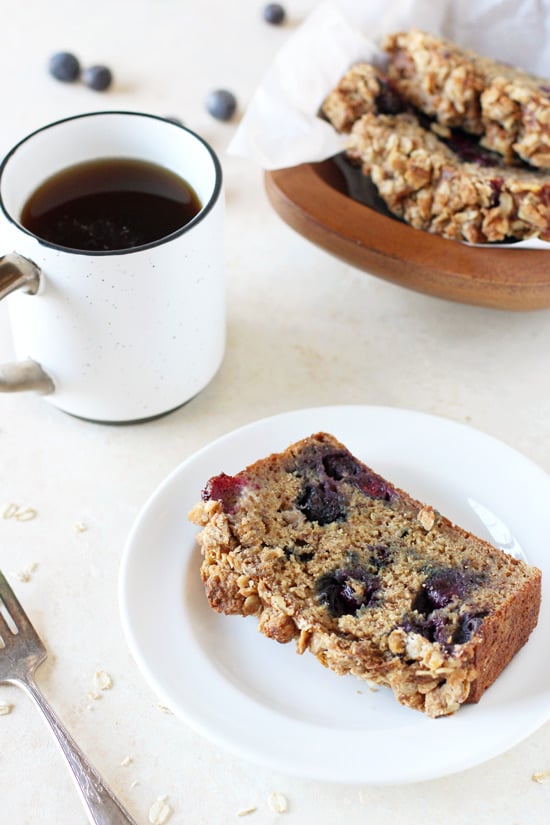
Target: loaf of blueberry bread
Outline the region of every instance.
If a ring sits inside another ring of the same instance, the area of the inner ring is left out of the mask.
[[[458,527],[428,505],[420,503],[366,466],[331,435],[319,432],[255,463],[233,476],[222,473],[210,479],[188,518],[202,528],[197,535],[202,554],[201,574],[210,606],[220,613],[257,617],[260,632],[282,644],[294,640],[299,654],[308,650],[336,674],[353,674],[375,685],[390,686],[399,702],[433,717],[454,713],[464,702],[476,702],[525,643],[538,620],[541,572]]]
[[[460,128],[479,136],[482,145],[501,154],[509,163],[518,157],[536,167],[550,168],[550,80],[534,76],[523,70],[479,55],[470,50],[461,48],[448,40],[414,28],[408,31],[388,35],[382,45],[389,57],[388,74],[404,97],[416,107],[443,125]]]
[[[370,177],[390,211],[412,226],[450,239],[477,243],[496,242],[533,237],[550,240],[550,172],[521,165],[507,165],[501,156],[484,148],[471,135],[430,120],[411,105],[394,81],[369,64],[359,64],[352,67],[323,103],[323,113],[340,132],[348,133],[347,154]]]

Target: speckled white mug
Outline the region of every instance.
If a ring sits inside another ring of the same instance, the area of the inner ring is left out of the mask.
[[[225,345],[225,281],[223,239],[223,201],[221,164],[212,149],[197,135],[173,121],[142,113],[109,111],[74,116],[48,125],[25,138],[10,151],[0,166],[0,242],[4,257],[0,259],[0,297],[7,294],[17,364],[0,365],[0,391],[35,389],[63,411],[91,420],[116,423],[148,419],[173,410],[200,392],[214,376],[222,361]],[[41,183],[67,166],[104,157],[136,158],[163,166],[186,180],[196,192],[203,207],[189,223],[163,239],[138,247],[107,252],[73,251],[42,240],[19,223],[22,206]]]

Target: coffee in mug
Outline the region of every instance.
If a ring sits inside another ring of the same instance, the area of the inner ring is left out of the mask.
[[[196,193],[189,183],[168,169],[150,162],[129,158],[101,158],[77,164],[60,171],[41,184],[24,205],[20,220],[23,226],[38,237],[62,247],[88,251],[109,251],[140,246],[163,238],[189,223],[200,211],[202,206]]]

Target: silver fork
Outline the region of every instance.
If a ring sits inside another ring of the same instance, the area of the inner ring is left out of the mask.
[[[64,756],[88,813],[91,822],[95,825],[136,825],[135,821],[116,798],[56,716],[54,712],[36,686],[34,675],[37,668],[48,656],[44,646],[4,576],[0,571],[0,684],[11,683],[22,687],[42,712]]]

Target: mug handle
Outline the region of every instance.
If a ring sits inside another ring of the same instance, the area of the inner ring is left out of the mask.
[[[0,365],[0,392],[16,392],[33,390],[44,394],[53,392],[54,384],[51,378],[37,362],[30,359],[14,363]],[[40,271],[34,262],[14,252],[0,257],[0,299],[19,289],[23,289],[26,293],[36,294],[40,285]]]

